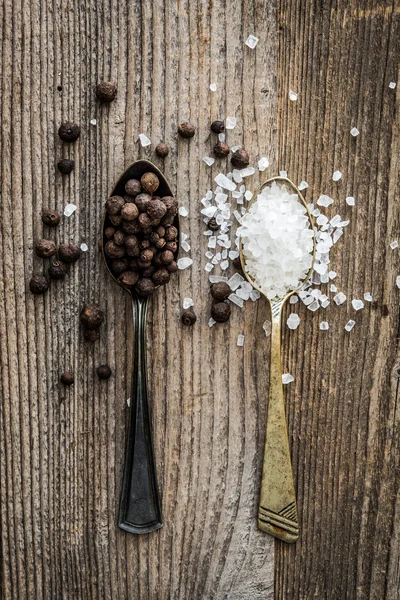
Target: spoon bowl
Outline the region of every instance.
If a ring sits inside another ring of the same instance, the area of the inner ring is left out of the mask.
[[[246,258],[240,240],[240,259],[243,273],[252,286],[268,299],[271,310],[271,347],[269,397],[265,444],[258,514],[258,528],[288,543],[294,543],[299,537],[297,508],[290,455],[285,412],[282,378],[281,355],[281,332],[282,310],[285,303],[290,296],[300,289],[309,278],[313,270],[316,248],[316,240],[314,234],[313,243],[312,263],[308,272],[297,288],[289,291],[281,298],[269,299],[263,291],[246,271]],[[299,190],[287,177],[273,177],[265,182],[253,197],[247,208],[255,201],[262,190],[273,182],[286,186],[295,192],[306,209],[311,228],[313,228],[313,220],[307,205]]]

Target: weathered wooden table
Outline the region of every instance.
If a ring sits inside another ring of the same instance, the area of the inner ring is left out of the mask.
[[[400,131],[398,89],[389,89],[389,81],[397,82],[400,51],[399,5],[394,2],[294,2],[118,2],[3,0],[1,6],[1,45],[0,369],[1,597],[5,600],[128,600],[225,600],[341,600],[364,599],[395,600],[400,597],[399,543],[399,293],[394,280],[400,272],[399,250],[390,250],[389,243],[400,236]],[[209,300],[199,203],[221,166],[208,167],[200,160],[211,153],[210,121],[235,115],[239,121],[227,141],[246,145],[254,159],[267,154],[272,164],[251,186],[285,168],[294,182],[309,181],[308,201],[324,192],[335,196],[333,210],[352,221],[332,254],[332,268],[338,272],[337,285],[349,297],[345,305],[314,314],[300,305],[301,328],[294,332],[285,329],[283,342],[284,370],[295,374],[295,382],[286,387],[288,421],[302,537],[295,546],[284,545],[274,541],[255,528],[266,411],[269,343],[261,327],[269,312],[263,300],[234,311],[229,325],[208,329]],[[190,216],[182,224],[190,239],[194,265],[157,294],[151,304],[148,351],[155,443],[165,527],[150,536],[136,537],[119,531],[116,524],[128,414],[132,339],[129,300],[105,272],[97,245],[103,204],[119,172],[139,156],[155,160],[154,147],[162,139],[171,146],[169,158],[158,161]],[[33,256],[33,242],[42,236],[41,210],[44,205],[62,209],[68,201],[79,207],[53,234],[58,241],[85,241],[90,248],[64,282],[56,283],[44,297],[32,297],[26,283],[41,260]],[[84,301],[98,301],[107,313],[100,340],[90,347],[81,337],[77,315]],[[105,78],[118,82],[118,99],[109,107],[96,103],[94,85]],[[80,141],[67,149],[56,136],[59,124],[69,118],[82,126]],[[183,329],[179,320],[183,296],[194,297],[199,320],[193,329]],[[356,328],[349,334],[343,326],[355,313],[349,302],[367,290],[375,300],[355,315]],[[177,123],[188,118],[198,126],[198,134],[189,142],[176,138]],[[63,156],[74,158],[76,165],[71,177],[61,177],[54,165]],[[98,381],[94,368],[108,361],[115,373],[108,383]],[[59,384],[59,374],[68,367],[76,373],[76,383],[69,390]],[[137,138],[142,131],[152,139],[152,149],[140,149]],[[243,45],[250,32],[261,39],[254,51]],[[244,349],[235,346],[238,333],[246,333]],[[336,168],[344,173],[339,184],[331,180]],[[354,209],[344,203],[349,194],[357,198]],[[329,332],[318,331],[322,319],[330,322]],[[355,139],[348,133],[355,124],[362,133]],[[289,101],[289,89],[300,93],[297,102]],[[209,83],[217,82],[217,92],[210,92]]]

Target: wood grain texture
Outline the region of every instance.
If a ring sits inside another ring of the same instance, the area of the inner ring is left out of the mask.
[[[324,192],[336,199],[325,213],[350,218],[350,224],[332,253],[332,268],[339,273],[335,283],[348,297],[346,305],[328,308],[324,314],[311,315],[303,305],[299,310],[302,323],[299,330],[284,335],[284,353],[287,369],[297,377],[286,396],[299,510],[300,540],[294,547],[276,543],[275,592],[276,600],[331,600],[356,599],[396,600],[400,598],[399,573],[399,520],[398,516],[399,478],[399,292],[394,282],[400,271],[399,252],[390,250],[389,243],[399,237],[399,165],[400,127],[397,91],[389,89],[389,81],[397,82],[400,51],[400,10],[396,2],[281,2],[278,13],[279,29],[279,163],[296,182],[305,179],[310,186],[305,195],[311,202]],[[357,314],[349,305],[352,298],[362,298],[365,291],[371,291],[375,301]],[[350,335],[343,328],[349,317],[357,322]],[[320,332],[317,327],[323,318],[329,321],[330,331]],[[332,173],[339,168],[344,177],[338,183],[332,182]],[[288,101],[289,88],[299,92],[298,102]],[[355,196],[356,207],[346,207],[345,197]],[[362,133],[355,139],[348,132],[355,125]]]
[[[277,62],[276,10],[274,3],[242,2],[138,2],[54,0],[5,0],[0,4],[1,168],[0,249],[1,487],[1,597],[5,600],[55,600],[198,599],[265,600],[273,596],[273,540],[255,528],[266,410],[268,344],[261,327],[268,311],[262,302],[234,312],[230,326],[208,329],[210,301],[204,254],[204,225],[199,218],[200,200],[225,161],[209,168],[200,160],[212,150],[209,121],[229,115],[238,117],[238,128],[229,134],[229,143],[246,143],[253,155],[268,154],[276,166]],[[155,534],[139,537],[120,532],[116,525],[128,418],[133,338],[130,301],[106,273],[97,245],[104,201],[121,171],[140,156],[155,160],[154,146],[166,140],[171,150],[166,162],[158,161],[182,204],[191,209],[181,226],[189,235],[195,264],[154,297],[149,315],[148,358],[156,457],[164,514],[164,528]],[[44,297],[32,297],[27,286],[32,270],[42,270],[42,261],[33,255],[33,243],[44,234],[58,241],[86,242],[90,249],[72,269],[65,282],[54,282]],[[100,341],[89,347],[79,331],[79,310],[86,301],[99,302],[107,314]],[[41,207],[63,208],[70,201],[79,208],[53,232],[42,229]],[[99,106],[93,93],[98,80],[116,80],[119,98],[110,106]],[[59,124],[64,120],[75,120],[82,128],[81,140],[71,146],[63,145],[56,134]],[[183,297],[195,297],[198,322],[193,329],[183,329],[179,320]],[[199,132],[190,142],[176,138],[177,123],[191,118]],[[75,169],[69,178],[60,176],[55,165],[62,156],[75,159]],[[115,374],[107,383],[98,381],[95,368],[108,361]],[[70,389],[59,385],[59,374],[69,367],[75,374],[75,383]],[[254,53],[243,44],[250,32],[264,41]],[[145,132],[152,140],[152,149],[139,149],[138,133]],[[237,335],[246,331],[246,349],[236,347]],[[217,81],[217,93],[209,92],[210,82]]]

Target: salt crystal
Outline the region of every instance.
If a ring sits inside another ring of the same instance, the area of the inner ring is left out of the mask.
[[[331,280],[336,278],[337,274],[335,271],[329,271],[328,276],[329,274],[329,279],[331,279]]]
[[[329,329],[329,325],[328,322],[324,321],[322,321],[319,326],[320,330],[327,330]]]
[[[208,244],[208,248],[212,249],[216,248],[216,244],[217,240],[216,236],[212,235],[213,236],[210,236]]]
[[[212,318],[210,318],[208,322],[209,327],[211,327],[215,325],[216,323],[216,321]]]
[[[289,299],[289,303],[291,304],[295,304],[298,303],[299,299],[297,295],[291,295]]]
[[[209,218],[215,217],[214,216],[218,209],[216,206],[209,206],[207,207],[206,207],[200,211],[201,213],[202,214]]]
[[[225,248],[222,252],[222,259],[227,259],[228,255],[228,250]]]
[[[314,312],[319,309],[319,302],[316,300],[314,300],[310,305],[309,303],[308,308],[309,310]]]
[[[182,249],[186,252],[190,251],[190,246],[186,240],[183,240],[181,243],[181,245]]]
[[[126,401],[127,402],[127,406],[130,407],[130,402],[131,400],[129,396]]]
[[[288,175],[286,170],[281,170],[279,173],[280,177],[287,178],[287,174]]]
[[[188,216],[188,210],[184,207],[180,207],[178,212],[180,216],[184,217]]]
[[[228,282],[228,277],[224,276],[216,275],[210,275],[209,278],[210,283],[227,282]]]
[[[357,311],[362,309],[363,307],[364,309],[364,304],[362,300],[357,299],[353,299],[352,301],[352,305],[355,310]]]
[[[235,273],[227,282],[231,290],[234,291],[241,285],[244,280],[244,279],[239,273]]]
[[[365,292],[364,295],[364,300],[369,301],[367,302],[372,302],[373,299],[371,293],[369,292]]]
[[[332,180],[336,182],[337,181],[339,181],[342,177],[342,173],[339,171],[335,171],[332,176]]]
[[[211,236],[213,235],[213,231],[212,230],[208,230],[204,232],[203,235],[207,236]]]
[[[308,188],[309,186],[307,182],[303,180],[304,181],[301,181],[298,187],[299,191],[301,191]]]
[[[265,334],[267,337],[271,335],[272,330],[272,326],[271,321],[267,320],[263,323],[263,327]]]
[[[74,213],[77,208],[77,206],[71,203],[70,205],[70,203],[66,205],[64,209],[64,215],[67,217],[71,216]]]
[[[264,171],[269,165],[269,161],[267,157],[264,156],[260,158],[258,162],[258,167],[259,171]]]
[[[192,298],[190,297],[185,297],[183,301],[183,309],[187,309],[195,305]]]
[[[345,330],[349,332],[352,330],[355,324],[355,321],[350,319],[345,326]]]
[[[398,245],[398,241],[394,241],[390,243],[391,250],[392,249],[393,249],[397,248],[399,244]]]
[[[206,157],[203,158],[203,162],[208,166],[212,166],[214,164],[215,160],[214,158],[206,156]]]
[[[237,340],[237,346],[242,347],[244,345],[244,341],[245,337],[243,334],[239,334]]]
[[[282,374],[282,383],[284,384],[288,384],[294,381],[294,377],[289,373],[284,373],[286,374]]]
[[[253,175],[255,172],[255,168],[253,167],[247,167],[239,171],[242,177],[247,177]]]
[[[327,216],[322,214],[320,215],[319,215],[316,221],[317,224],[321,226],[326,225],[328,222],[329,221]]]
[[[326,273],[328,268],[326,264],[315,263],[314,266],[314,270],[321,275]]]
[[[355,198],[353,197],[346,197],[346,202],[348,206],[354,206],[355,204]]]
[[[226,117],[225,125],[226,129],[234,129],[237,123],[237,119],[234,117]]]
[[[254,49],[256,46],[259,40],[258,38],[253,35],[249,35],[245,43],[250,49]]]
[[[251,200],[251,199],[253,195],[253,193],[249,190],[247,190],[244,195],[244,196],[247,201]]]
[[[211,91],[214,92],[217,90],[217,84],[215,83],[211,83],[210,86],[209,85]]]
[[[213,264],[209,262],[207,263],[206,263],[205,267],[205,271],[208,272],[209,272],[214,268],[214,264]],[[214,257],[213,261],[217,262],[215,258]]]
[[[236,189],[236,185],[222,173],[220,173],[215,177],[214,181],[222,188],[226,189],[230,191],[234,191]]]
[[[330,291],[334,293],[338,292],[337,291],[337,286],[333,284],[331,284],[330,287]]]
[[[225,260],[221,262],[220,266],[222,270],[226,270],[229,266],[229,261],[227,260]]]
[[[231,148],[231,152],[234,153],[241,148],[239,147],[241,146],[234,145],[236,146],[232,146]],[[237,169],[236,171],[238,171]]]
[[[90,119],[90,124],[95,126],[97,124],[97,120],[96,119],[92,119],[91,121]]]
[[[205,207],[210,207],[211,205],[211,203],[209,199],[205,198],[204,197],[201,201],[201,204]]]
[[[289,92],[289,99],[292,101],[296,101],[298,98],[298,94],[295,92],[291,90]]]
[[[333,235],[333,243],[335,244],[340,238],[343,234],[343,230],[340,228],[338,229],[336,229]]]
[[[193,264],[193,260],[191,258],[185,257],[183,258],[178,259],[177,264],[178,268],[182,270],[187,268]]]
[[[396,277],[396,284],[399,289],[400,287],[400,275]]]
[[[242,308],[244,305],[244,304],[243,300],[234,293],[233,293],[229,295],[228,298],[231,302]]]
[[[322,194],[317,201],[317,204],[320,206],[327,207],[333,203],[333,199],[332,199],[328,196],[324,194]]]
[[[209,259],[210,260],[212,259],[214,255],[213,254],[211,251],[207,251],[206,253],[205,251],[205,257]]]
[[[350,131],[351,135],[354,137],[358,136],[360,132],[359,131],[356,127],[353,127]]]
[[[394,82],[390,82],[389,84],[389,88],[391,89],[395,89],[396,87],[396,83]]]
[[[343,292],[339,292],[339,293],[335,295],[333,299],[337,305],[339,305],[343,304],[346,300],[347,298]]]
[[[87,244],[85,243],[81,243],[80,247],[81,251],[85,252],[89,249]]]
[[[296,313],[292,313],[287,320],[287,324],[288,328],[292,330],[296,330],[298,327],[300,323],[300,319],[298,315]]]
[[[345,221],[341,221],[336,224],[336,227],[341,228],[346,226],[349,225],[350,221],[351,220],[343,220]]]
[[[142,147],[145,147],[151,145],[151,141],[145,134],[141,133],[140,135],[139,133],[139,139]]]
[[[261,295],[259,291],[254,289],[252,289],[250,293],[250,299],[253,301],[255,301],[259,299]]]
[[[238,257],[239,257],[239,252],[234,250],[230,250],[232,251],[229,251],[229,257],[232,261],[233,260]]]
[[[226,141],[225,140],[225,133],[219,133],[218,136],[218,140],[222,142]]]
[[[330,303],[329,299],[326,299],[321,302],[321,306],[322,308],[326,308]]]
[[[234,211],[233,212],[233,213],[235,217],[240,224],[242,223],[242,219],[240,213],[236,210]]]

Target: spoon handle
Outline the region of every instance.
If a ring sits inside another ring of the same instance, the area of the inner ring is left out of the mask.
[[[130,416],[120,508],[119,519],[119,527],[132,533],[147,533],[162,527],[161,508],[158,490],[154,458],[147,390],[146,363],[146,337],[145,333],[147,306],[147,300],[132,295],[133,307],[134,339],[134,358]]]
[[[299,534],[296,499],[293,480],[284,403],[282,380],[280,331],[281,327],[281,310],[284,303],[271,301],[272,322],[270,371],[270,386],[267,422],[258,519],[258,528],[286,542],[295,542],[298,538]]]

